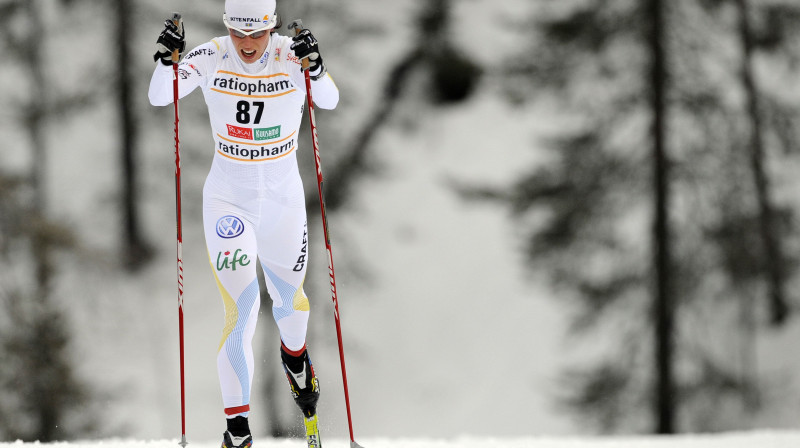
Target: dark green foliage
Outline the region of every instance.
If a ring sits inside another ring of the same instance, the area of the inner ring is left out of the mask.
[[[52,248],[68,249],[75,241],[67,229],[42,217],[25,199],[31,188],[22,178],[0,174],[0,234],[0,266],[3,274],[0,291],[0,360],[0,426],[0,440],[51,441],[72,438],[91,430],[91,413],[84,414],[86,420],[74,419],[74,412],[83,411],[90,398],[89,391],[76,375],[70,357],[70,329],[64,314],[45,290],[26,286],[24,279],[13,277],[21,272],[30,273],[31,268],[19,270],[29,264],[25,254],[37,242]]]
[[[773,305],[782,298],[764,292],[764,285],[780,284],[775,268],[787,279],[796,277],[797,257],[787,253],[778,263],[766,253],[764,234],[764,205],[770,206],[776,229],[768,234],[780,247],[797,238],[792,204],[769,202],[775,164],[770,158],[791,152],[797,145],[797,105],[777,86],[764,86],[764,92],[757,91],[766,145],[763,153],[752,151],[753,112],[730,98],[747,90],[739,63],[722,51],[722,41],[743,53],[736,15],[715,14],[718,8],[737,8],[730,0],[691,2],[663,2],[667,41],[661,43],[666,61],[665,159],[659,168],[649,159],[653,145],[653,46],[647,47],[650,19],[644,2],[609,0],[586,2],[538,2],[533,22],[531,46],[509,63],[508,94],[513,102],[544,98],[557,101],[571,126],[542,140],[551,156],[504,192],[471,190],[471,196],[506,201],[519,220],[531,226],[526,251],[532,269],[551,279],[559,300],[572,297],[575,311],[572,330],[603,342],[604,356],[567,373],[565,405],[603,432],[651,430],[654,426],[641,416],[657,409],[656,396],[664,397],[663,385],[652,387],[670,360],[655,355],[666,346],[655,344],[653,328],[664,321],[653,304],[664,291],[675,298],[666,307],[675,311],[675,321],[664,327],[674,345],[674,397],[683,430],[720,430],[749,419],[761,385],[749,367],[724,353],[754,351],[754,345],[724,336],[736,332],[753,339],[758,325],[776,324]],[[796,46],[790,45],[798,27],[797,6],[773,5],[754,9],[756,47],[768,51],[775,67],[791,66],[797,58]],[[654,176],[662,175],[669,170],[666,180],[667,246],[656,246]],[[659,285],[653,256],[657,249],[669,249],[667,285]],[[740,410],[727,413],[709,413],[702,400]],[[716,342],[690,339],[699,329],[722,338]],[[748,316],[748,329],[742,330],[743,315]],[[714,320],[694,319],[712,313]],[[705,7],[707,16],[696,14]]]
[[[430,57],[430,66],[435,101],[441,104],[457,103],[466,100],[473,92],[476,87],[482,72],[480,68],[463,54],[456,49],[448,46],[440,53]]]
[[[632,371],[626,366],[614,363],[610,363],[597,367],[589,372],[585,370],[572,370],[564,373],[561,383],[565,390],[570,391],[569,395],[563,399],[563,403],[570,409],[575,409],[582,413],[586,419],[593,421],[593,426],[608,428],[616,428],[621,426],[626,418],[626,409],[629,405],[624,398],[632,380]]]
[[[538,233],[532,236],[533,246],[530,254],[534,260],[536,254],[561,250],[577,242],[592,240],[611,229],[603,224],[632,200],[618,193],[635,190],[636,174],[634,162],[619,154],[604,150],[603,136],[595,128],[564,137],[552,139],[550,145],[555,155],[555,161],[536,170],[516,183],[511,205],[515,213],[520,214],[537,207],[546,207],[552,211]],[[605,245],[613,245],[612,236],[605,233],[599,240]]]
[[[421,70],[427,81],[430,101],[437,106],[445,106],[467,100],[478,87],[482,72],[481,68],[459,49],[449,36],[450,0],[436,0],[423,3],[416,24],[419,38],[401,57],[397,58],[387,73],[381,92],[366,120],[356,131],[351,141],[340,148],[343,153],[326,173],[325,196],[327,210],[333,211],[345,205],[352,196],[351,191],[353,186],[361,176],[375,170],[369,160],[369,154],[374,138],[383,126],[389,122],[396,107],[407,98],[409,81]],[[307,207],[318,207],[316,195],[307,199]]]
[[[0,439],[49,442],[74,438],[91,430],[91,421],[67,423],[69,414],[82,411],[89,398],[89,390],[78,380],[69,357],[70,332],[62,312],[48,302],[33,306],[38,301],[36,297],[19,295],[12,292],[4,298],[4,312],[8,313],[12,326],[0,327],[0,356],[4,361],[0,371],[0,385],[4,396],[0,403]]]
[[[758,11],[759,15],[755,23],[755,46],[759,49],[768,52],[781,52],[785,49],[787,42],[796,41],[800,33],[797,26],[800,21],[800,6],[796,5],[787,5],[776,4],[772,5],[766,5]]]
[[[720,220],[714,223],[706,231],[705,237],[711,241],[719,250],[719,263],[733,284],[739,284],[757,282],[766,274],[763,268],[765,255],[762,251],[758,233],[752,231],[758,227],[758,217],[752,214],[742,214],[734,209],[725,211]],[[792,231],[794,210],[785,207],[778,210],[782,240],[788,240]],[[798,261],[796,256],[789,254],[784,268],[788,274],[796,271]]]
[[[451,7],[449,0],[433,0],[423,9],[418,20],[420,35],[420,53],[427,65],[430,74],[432,95],[434,102],[443,105],[460,102],[468,98],[474,90],[481,75],[482,71],[469,57],[455,46],[449,36],[450,11]]]
[[[583,9],[554,19],[536,21],[536,28],[550,41],[559,46],[569,46],[576,50],[587,51],[599,53],[618,35],[641,32],[641,26],[636,25],[642,21],[635,20],[636,16],[628,18],[613,13],[613,11],[609,11],[586,4]]]
[[[43,3],[37,0],[0,4],[0,49],[7,63],[4,68],[19,67],[29,79],[33,89],[10,110],[10,117],[26,138],[12,143],[22,151],[30,151],[32,162],[28,174],[15,176],[0,172],[0,305],[0,440],[49,441],[72,438],[87,434],[93,415],[83,407],[90,402],[89,390],[75,373],[70,355],[71,330],[65,313],[57,304],[58,300],[53,291],[58,272],[56,257],[73,248],[74,238],[67,228],[49,217],[47,211],[47,168],[49,118],[73,112],[75,103],[85,103],[83,94],[66,97],[51,94],[55,91],[46,75],[48,61],[44,57],[47,39],[41,36],[31,37],[40,27],[10,26],[15,23],[35,23],[42,17]],[[54,28],[47,36],[59,35]],[[72,2],[58,2],[64,5]]]

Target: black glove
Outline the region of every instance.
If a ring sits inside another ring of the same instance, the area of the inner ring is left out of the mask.
[[[292,38],[294,42],[289,47],[294,51],[296,56],[300,59],[308,58],[309,64],[309,70],[311,75],[311,79],[316,81],[326,74],[326,69],[319,51],[318,41],[316,39],[308,29],[303,29],[299,34]]]
[[[159,36],[157,43],[157,51],[154,55],[154,61],[160,60],[163,65],[172,65],[172,55],[173,51],[178,50],[180,56],[185,49],[185,34],[182,20],[178,19],[178,26],[170,19],[165,20],[165,27]]]

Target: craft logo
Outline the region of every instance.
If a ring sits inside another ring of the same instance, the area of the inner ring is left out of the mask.
[[[274,139],[280,137],[281,125],[267,128],[259,128],[253,129],[254,135],[254,140],[267,140]]]
[[[299,272],[302,271],[305,265],[308,247],[307,222],[304,226],[304,232],[302,240],[302,247],[300,253],[293,271]]]
[[[236,249],[231,256],[231,251],[219,252],[216,262],[216,270],[221,271],[224,269],[230,269],[234,272],[237,268],[237,266],[246,266],[250,264],[248,257],[245,253],[240,255],[241,249]]]
[[[208,55],[210,56],[215,54],[214,50],[208,49],[198,49],[194,51],[185,56],[184,60],[192,59],[193,58],[202,55]]]
[[[248,128],[244,128],[228,124],[227,125],[228,135],[232,137],[244,139],[253,140],[253,129]]]
[[[242,234],[244,230],[244,224],[240,219],[234,216],[228,215],[219,219],[216,224],[216,231],[219,236],[227,239],[234,238]]]

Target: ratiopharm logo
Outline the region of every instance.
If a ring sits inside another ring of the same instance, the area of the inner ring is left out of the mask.
[[[234,216],[228,215],[220,218],[216,224],[216,229],[217,233],[220,237],[228,239],[230,238],[234,238],[242,234],[244,230],[244,223],[238,218]]]

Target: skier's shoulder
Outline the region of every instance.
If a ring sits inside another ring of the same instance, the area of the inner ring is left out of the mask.
[[[276,32],[271,35],[270,40],[271,38],[274,42],[271,46],[275,48],[277,59],[283,62],[291,62],[300,65],[300,60],[295,56],[294,51],[290,48],[293,42],[292,38],[287,36],[281,35]]]
[[[220,38],[215,38],[198,46],[187,52],[183,59],[185,61],[190,62],[197,59],[215,59],[221,51]]]
[[[270,36],[270,40],[274,40],[276,47],[282,47],[280,48],[291,46],[292,40],[289,36],[282,35],[277,32],[273,32]]]

